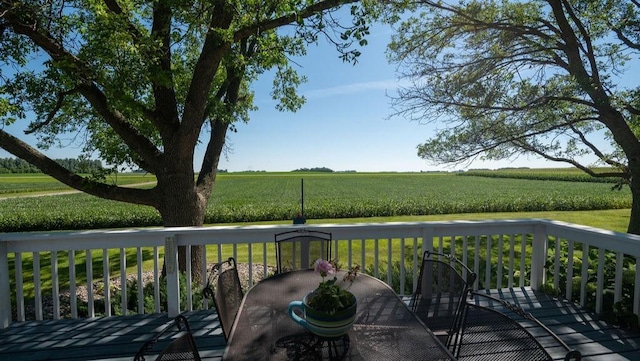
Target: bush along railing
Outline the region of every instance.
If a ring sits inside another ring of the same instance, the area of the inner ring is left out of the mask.
[[[638,329],[640,325],[638,319],[640,304],[640,270],[637,265],[640,258],[640,237],[632,235],[623,235],[585,227],[573,226],[580,231],[576,236],[575,232],[568,233],[565,228],[552,224],[546,229],[549,234],[548,251],[549,255],[545,266],[549,276],[542,288],[543,291],[578,303],[585,308],[598,314],[605,320],[633,329]]]
[[[545,220],[519,220],[464,222],[434,222],[284,226],[213,227],[77,232],[0,234],[0,324],[3,328],[16,321],[117,315],[136,313],[167,313],[172,317],[183,311],[211,307],[203,303],[200,285],[192,280],[190,262],[185,273],[177,272],[177,248],[184,245],[189,255],[190,246],[206,245],[206,252],[201,269],[230,256],[236,258],[243,269],[245,288],[269,276],[274,263],[273,234],[290,230],[319,229],[333,233],[333,255],[344,268],[360,265],[362,270],[389,283],[401,297],[410,295],[415,288],[422,252],[429,250],[453,254],[479,275],[473,289],[525,287],[540,289],[577,303],[605,317],[622,321],[627,327],[637,327],[638,304],[640,300],[640,275],[636,266],[640,255],[640,237]]]

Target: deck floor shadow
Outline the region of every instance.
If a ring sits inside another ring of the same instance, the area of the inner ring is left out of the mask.
[[[149,314],[95,318],[16,322],[0,332],[0,360],[17,361],[74,361],[89,360],[112,361],[131,361],[138,350],[145,342],[173,321],[164,314]],[[640,361],[640,332],[628,331],[607,323],[573,304],[527,288],[514,288],[488,291],[493,295],[518,305],[535,316],[573,348],[581,351],[584,361]],[[183,313],[189,322],[202,359],[208,361],[220,361],[224,352],[225,341],[215,309]],[[159,351],[175,334],[170,334],[155,347]],[[562,355],[558,354],[557,360],[561,360]],[[529,329],[535,335],[537,330]],[[496,357],[493,361],[501,361]]]

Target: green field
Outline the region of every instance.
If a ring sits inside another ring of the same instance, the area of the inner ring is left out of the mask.
[[[416,216],[506,212],[543,212],[627,209],[631,207],[631,193],[626,187],[621,191],[611,191],[611,184],[573,181],[501,178],[478,176],[461,176],[457,173],[223,173],[219,175],[205,219],[206,224],[249,222],[288,222],[301,208],[301,179],[304,179],[304,196],[305,214],[309,220],[322,219]],[[42,197],[6,197],[0,203],[0,232],[22,231],[153,226],[161,225],[159,214],[153,208],[106,200],[84,194],[68,194]],[[42,176],[16,177],[1,175],[0,180],[0,194],[5,187],[17,188],[22,183],[26,193],[41,192],[57,182]],[[118,177],[118,184],[142,183],[154,179],[150,176],[126,176]],[[530,170],[532,178],[540,171]]]
[[[206,224],[251,222],[268,223],[289,223],[301,206],[301,179],[304,179],[306,215],[310,224],[321,223],[408,221],[469,220],[499,218],[548,218],[624,232],[629,220],[631,197],[629,190],[611,191],[611,184],[578,181],[573,171],[563,172],[540,170],[529,170],[529,178],[523,176],[520,169],[516,178],[446,173],[220,173],[207,213]],[[29,197],[38,193],[71,190],[48,177],[40,175],[18,176],[0,175],[0,195],[12,187],[14,194],[1,196],[0,205],[0,232],[155,226],[162,224],[158,213],[152,208],[105,200],[84,194],[71,194]],[[149,176],[125,175],[115,180],[118,184],[148,183],[154,179]],[[50,261],[45,254],[41,260],[44,288],[50,288]],[[28,279],[33,275],[31,255],[23,256],[23,275]],[[110,250],[112,276],[118,275],[118,250]],[[248,248],[243,246],[237,250],[239,262],[248,262]],[[96,255],[94,262],[94,277],[101,277],[100,255]],[[59,254],[58,265],[65,269],[68,260],[64,252]],[[261,261],[261,248],[252,252],[254,261]],[[151,265],[149,250],[145,250],[145,270]],[[81,251],[76,258],[76,265],[84,264],[84,256]],[[62,287],[68,283],[67,275],[60,274]],[[27,286],[24,291],[27,297],[33,296],[31,286]],[[81,281],[84,275],[81,266],[77,276]],[[555,173],[552,180],[547,179],[545,174]],[[372,261],[368,258],[363,266],[368,267]],[[384,240],[380,245],[383,249],[387,246]],[[136,257],[131,249],[128,257]],[[384,268],[380,277],[387,277]],[[133,258],[127,265],[136,264]],[[374,253],[368,250],[367,258]],[[360,253],[356,244],[355,254]],[[451,239],[442,239],[446,244]]]
[[[69,191],[73,189],[59,182],[44,174],[0,174],[0,200],[2,197],[29,194],[34,194],[46,192]],[[126,175],[112,176],[108,177],[105,181],[110,184],[124,185],[151,182],[155,182],[155,177],[151,175],[135,174],[124,174]]]
[[[538,180],[557,180],[583,182],[616,183],[619,178],[599,177],[594,177],[577,168],[557,168],[537,169],[533,170],[528,168],[504,168],[496,170],[472,170],[459,174],[467,176],[479,176],[497,178],[508,178]],[[591,170],[598,174],[611,172],[611,168],[594,168]]]

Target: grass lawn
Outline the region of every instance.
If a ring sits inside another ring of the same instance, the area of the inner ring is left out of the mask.
[[[307,219],[307,225],[331,223],[331,224],[367,223],[390,222],[409,222],[467,220],[514,219],[531,218],[539,218],[566,222],[625,233],[630,219],[630,209],[614,209],[612,210],[576,211],[550,211],[528,212],[507,212],[485,213],[469,213],[434,215],[406,216],[380,217],[371,217],[328,219]],[[230,225],[266,224],[290,224],[292,221],[277,221],[242,223],[234,223]],[[223,225],[221,224],[211,224],[214,225]]]

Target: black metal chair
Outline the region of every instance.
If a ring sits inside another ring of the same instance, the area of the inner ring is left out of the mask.
[[[551,361],[560,357],[562,352],[565,361],[581,361],[581,352],[572,349],[553,332],[536,318],[519,307],[501,299],[480,292],[471,292],[471,300],[465,308],[458,346],[455,356],[461,361],[489,359],[492,361],[509,360],[538,361]],[[535,336],[529,331],[536,328],[544,331]],[[548,351],[554,349],[560,350],[554,358]],[[540,343],[544,338],[545,344]],[[522,325],[518,320],[526,323]]]
[[[453,353],[456,349],[459,338],[459,332],[467,296],[476,278],[476,274],[460,261],[451,255],[425,251],[422,260],[417,286],[410,303],[412,310]]]
[[[169,343],[158,356],[154,356],[154,361],[199,361],[201,360],[187,320],[184,316],[180,315],[175,318],[173,323],[160,332],[153,338],[143,344],[134,358],[134,361],[142,361],[146,360],[145,355],[149,356],[153,351],[154,345],[158,344],[163,335],[167,334],[168,331],[176,328],[182,334]]]
[[[203,295],[205,299],[213,299],[218,316],[225,338],[228,339],[236,316],[244,296],[237,269],[236,263],[234,258],[230,257],[225,261],[213,265],[210,271],[207,282],[203,290]]]
[[[284,232],[275,234],[275,239],[277,266],[277,273],[281,273],[285,272],[312,268],[317,259],[331,260],[331,251],[332,235],[330,232],[326,232],[304,229],[300,229],[292,231]]]

